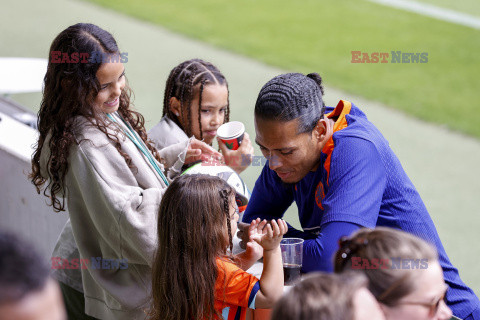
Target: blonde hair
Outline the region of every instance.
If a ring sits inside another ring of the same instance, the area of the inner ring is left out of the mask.
[[[348,270],[357,270],[363,272],[369,280],[369,289],[379,302],[392,307],[403,297],[416,290],[417,273],[411,269],[425,269],[433,263],[438,262],[438,254],[434,246],[411,234],[402,231],[384,227],[379,227],[375,229],[361,229],[348,238],[340,240],[340,247],[335,256],[335,272],[342,272]],[[375,268],[360,266],[355,267],[352,258],[370,264],[378,264]],[[407,267],[403,265],[403,261],[413,263]]]

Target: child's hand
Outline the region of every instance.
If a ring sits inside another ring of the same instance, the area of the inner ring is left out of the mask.
[[[281,219],[276,220],[278,221],[272,220],[269,224],[266,219],[262,221],[258,218],[251,222],[249,230],[250,238],[255,241],[262,246],[265,251],[269,251],[274,249],[278,247],[284,235],[287,231],[288,227],[285,221]]]

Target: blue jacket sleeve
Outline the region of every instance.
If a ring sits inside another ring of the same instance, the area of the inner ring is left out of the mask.
[[[308,239],[304,241],[303,252],[303,257],[302,272],[322,271],[327,272],[332,272],[334,265],[334,255],[339,247],[338,242],[341,237],[350,235],[361,227],[357,224],[346,222],[332,222],[324,225],[321,230],[319,235],[314,239]]]
[[[255,184],[253,191],[242,220],[244,223],[249,223],[258,217],[269,220],[282,218],[285,212],[292,203],[293,199],[292,187],[283,183],[274,171],[269,168],[268,160]]]

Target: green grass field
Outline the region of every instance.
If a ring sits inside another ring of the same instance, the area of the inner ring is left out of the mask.
[[[359,0],[331,1],[304,0],[300,1],[274,0],[255,1],[251,0],[225,2],[217,0],[193,1],[140,0],[133,2],[126,0],[90,0],[93,2],[153,23],[162,25],[172,30],[288,70],[306,72],[318,71],[328,84],[358,95],[384,103],[421,119],[445,125],[449,128],[480,138],[480,116],[477,97],[480,42],[480,31]],[[398,51],[413,53],[428,52],[428,63],[367,63],[353,64],[351,52],[357,50],[370,53]],[[479,8],[476,2],[467,0],[464,9]],[[446,2],[446,0],[429,0],[428,2]]]
[[[450,0],[422,0],[418,2],[426,3],[444,8],[449,9],[476,16],[480,18],[480,1],[474,0],[464,0],[460,1]]]

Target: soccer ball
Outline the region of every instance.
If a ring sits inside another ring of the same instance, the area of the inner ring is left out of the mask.
[[[228,183],[232,187],[236,190],[236,199],[240,212],[243,212],[246,208],[247,205],[250,198],[250,193],[246,185],[239,175],[232,169],[227,166],[217,166],[205,164],[200,162],[192,166],[183,172],[182,175],[187,174],[205,174],[219,177]]]

